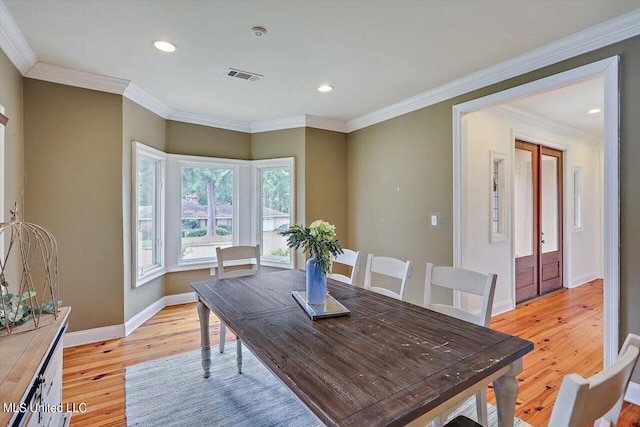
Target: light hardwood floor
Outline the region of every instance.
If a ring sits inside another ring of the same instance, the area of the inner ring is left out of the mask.
[[[525,370],[519,377],[520,387],[517,404],[516,415],[536,427],[547,425],[562,377],[566,374],[576,372],[584,376],[589,376],[602,369],[602,325],[603,319],[602,298],[602,281],[595,281],[572,290],[562,290],[551,295],[523,304],[513,311],[493,318],[492,328],[534,341],[535,349],[525,357]],[[124,372],[127,366],[199,349],[199,326],[195,303],[165,308],[126,338],[64,349],[64,380],[63,401],[76,404],[85,403],[88,412],[73,414],[72,426],[125,426],[125,412]],[[640,407],[625,403],[618,426],[640,427]],[[211,315],[212,344],[218,343],[219,327],[217,319]],[[488,401],[496,404],[491,389]],[[227,342],[234,339],[233,334],[227,334]]]

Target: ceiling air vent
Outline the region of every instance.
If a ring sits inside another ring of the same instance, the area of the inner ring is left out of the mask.
[[[262,79],[263,75],[258,74],[240,70],[229,68],[227,72],[226,73],[227,76],[250,81],[258,81]]]

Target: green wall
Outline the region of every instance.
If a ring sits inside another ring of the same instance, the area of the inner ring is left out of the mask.
[[[166,151],[166,128],[164,119],[126,98],[122,99],[122,179],[123,218],[131,218],[132,194],[132,141],[137,141],[162,151]],[[134,248],[132,240],[131,221],[124,220],[123,225],[123,233],[125,245],[123,258],[124,278],[124,321],[127,321],[144,309],[164,296],[165,280],[164,276],[136,288],[131,285],[134,280],[132,273],[131,255]]]
[[[347,186],[347,134],[313,128],[305,128],[305,155],[306,161],[304,179],[305,189],[307,196],[305,200],[305,215],[307,219],[307,225],[317,219],[323,219],[335,225],[338,238],[346,248],[348,241]]]
[[[247,133],[227,130],[199,125],[167,120],[166,125],[167,153],[176,154],[225,158],[251,160],[251,135]]]
[[[40,225],[52,232],[58,242],[60,294],[63,304],[74,307],[69,322],[70,331],[123,324],[123,278],[122,155],[122,96],[36,80],[24,79],[24,140],[25,204],[26,220]]]
[[[452,214],[451,107],[442,103],[348,134],[348,153],[349,245],[363,252],[413,261],[412,273],[407,285],[405,299],[416,304],[422,304],[427,260],[442,265],[452,265]],[[438,213],[439,227],[432,230],[429,226],[430,213]],[[363,283],[365,263],[363,258],[358,282]]]
[[[640,158],[640,49],[640,37],[636,37],[458,97],[348,134],[349,244],[365,252],[388,253],[396,257],[410,259],[416,263],[407,293],[408,299],[418,303],[422,292],[426,261],[452,265],[452,109],[454,105],[616,55],[620,55],[620,244],[620,343],[629,332],[640,333],[640,264],[636,261],[640,256],[640,170],[636,165]],[[431,232],[428,226],[428,214],[439,213],[440,228]],[[634,381],[640,382],[640,372],[635,372]]]

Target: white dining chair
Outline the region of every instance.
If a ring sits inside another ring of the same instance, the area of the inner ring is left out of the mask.
[[[407,280],[410,276],[412,263],[411,261],[404,261],[390,257],[380,256],[376,256],[370,253],[367,258],[364,283],[364,288],[378,293],[387,296],[400,300],[404,298],[405,289]],[[388,276],[400,280],[399,292],[397,292],[386,287],[381,283],[374,283],[373,274]]]
[[[424,299],[424,307],[480,326],[489,327],[497,278],[495,274],[485,274],[465,269],[443,266],[436,266],[427,262]],[[432,292],[434,287],[439,287],[474,295],[482,296],[481,310],[479,315],[469,311],[446,304],[434,303],[432,299]],[[484,426],[488,426],[486,387],[476,392],[476,409],[478,422]],[[433,427],[440,427],[451,410],[434,418]]]
[[[640,336],[629,333],[619,353],[617,361],[609,367],[587,379],[575,373],[567,375],[564,377],[554,405],[548,427],[582,427],[593,423],[594,427],[611,427],[617,424],[626,391],[632,374],[640,353]],[[482,427],[474,421],[464,416],[458,416],[444,426],[447,427]]]
[[[346,284],[355,285],[360,262],[360,252],[344,248],[342,253],[332,257],[332,264],[341,264],[350,267],[351,271],[350,275],[348,276],[338,273],[330,273],[328,277]]]
[[[254,246],[233,246],[225,248],[217,247],[216,250],[218,269],[217,267],[218,279],[255,275],[260,272],[260,245]],[[224,352],[226,337],[226,327],[225,323],[221,321],[220,326],[220,341],[219,348],[220,354]],[[242,373],[241,369],[242,365],[242,350],[240,338],[236,337],[238,373]],[[233,265],[225,264],[225,262],[234,261]]]
[[[565,376],[562,383],[550,418],[549,427],[581,427],[593,422],[595,427],[616,426],[621,410],[624,396],[640,353],[640,336],[630,333],[626,338],[620,351],[617,361],[609,367],[587,379],[575,373]]]

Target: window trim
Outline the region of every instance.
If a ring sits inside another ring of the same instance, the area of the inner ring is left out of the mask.
[[[489,190],[489,225],[490,243],[508,242],[508,237],[507,232],[508,228],[507,219],[508,218],[507,211],[508,204],[507,201],[507,157],[505,154],[493,151],[490,151],[490,167],[489,182],[490,186]],[[496,170],[496,164],[502,164],[501,173],[503,178],[495,183],[495,178],[496,174],[500,174],[500,170]],[[498,227],[498,231],[494,231],[495,220],[493,212],[497,209],[497,215]],[[498,198],[497,206],[494,205],[497,196]],[[497,184],[500,188],[495,188]]]
[[[287,168],[290,170],[290,201],[289,199],[290,224],[296,224],[296,188],[295,184],[296,178],[294,157],[281,158],[261,160],[255,160],[251,162],[253,181],[253,214],[251,231],[252,229],[252,245],[261,244],[261,251],[264,249],[262,243],[262,204],[261,197],[262,193],[261,182],[261,172],[264,170]],[[286,269],[296,269],[296,260],[295,251],[289,247],[289,262],[279,262],[264,257],[261,253],[261,265]]]
[[[137,144],[164,159],[163,167],[164,187],[162,214],[163,231],[162,238],[163,268],[141,281],[137,277],[137,235],[132,232],[132,287],[136,287],[168,272],[175,272],[217,268],[216,257],[180,262],[181,228],[181,206],[182,166],[193,166],[234,168],[235,173],[234,186],[234,219],[237,224],[233,239],[233,245],[254,245],[260,240],[257,234],[258,226],[257,217],[261,215],[261,203],[257,205],[256,177],[260,169],[268,168],[287,167],[291,171],[290,222],[295,224],[296,214],[296,181],[295,158],[291,157],[262,160],[247,160],[185,155],[181,154],[170,154],[148,147],[141,143],[133,141],[132,172],[133,189],[132,194],[132,218],[133,230],[136,230],[137,212]],[[296,253],[290,249],[290,263],[275,262],[265,259],[262,265],[286,269],[294,269],[296,264]]]
[[[165,257],[165,193],[166,171],[166,153],[136,141],[132,141],[132,219],[132,287],[137,288],[167,273]],[[138,238],[137,227],[139,218],[138,199],[138,161],[143,158],[149,159],[155,162],[158,168],[154,185],[156,199],[154,209],[157,215],[156,226],[154,232],[154,249],[156,253],[156,264],[146,269],[143,274],[139,274],[138,267]]]
[[[175,272],[217,268],[217,261],[216,257],[190,260],[180,262],[181,231],[181,194],[182,178],[181,173],[183,165],[209,167],[213,165],[228,168],[237,168],[236,177],[234,181],[234,211],[237,233],[234,237],[234,245],[250,244],[251,238],[252,195],[251,188],[251,161],[247,160],[176,154],[167,154],[167,200],[166,219],[167,235],[165,257],[166,255],[167,272]]]
[[[573,231],[578,232],[583,231],[583,194],[582,190],[583,186],[582,168],[578,166],[572,166],[573,190]]]

